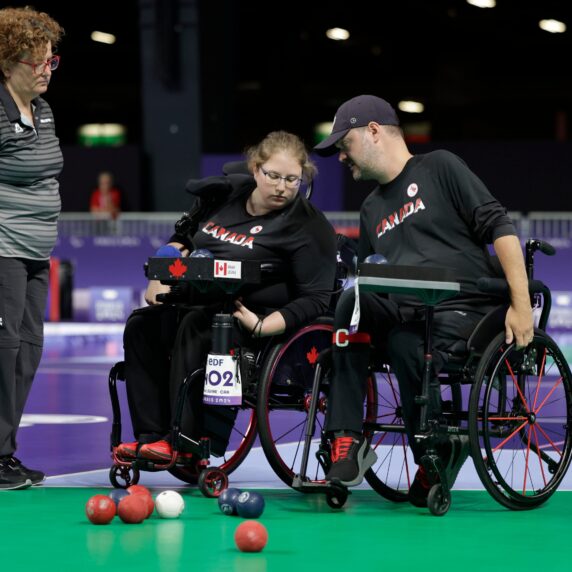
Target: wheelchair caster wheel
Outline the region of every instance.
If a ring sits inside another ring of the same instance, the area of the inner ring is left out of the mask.
[[[126,489],[130,486],[138,483],[140,475],[139,469],[134,467],[124,466],[114,464],[110,469],[109,476],[111,484],[116,488]]]
[[[348,493],[339,492],[334,493],[326,493],[326,501],[329,506],[334,509],[342,509],[346,502],[348,497]]]
[[[436,516],[442,516],[448,512],[451,504],[451,499],[450,492],[445,493],[441,484],[434,484],[430,490],[427,499],[427,505],[431,513]]]
[[[217,498],[224,490],[228,488],[228,477],[224,471],[216,468],[206,468],[199,473],[198,486],[203,495],[209,498]]]

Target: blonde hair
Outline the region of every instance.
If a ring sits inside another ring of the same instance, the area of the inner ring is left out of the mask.
[[[258,144],[249,148],[245,152],[249,168],[252,172],[256,168],[260,168],[270,157],[279,152],[286,152],[292,155],[299,163],[302,168],[302,177],[306,182],[310,181],[314,178],[318,171],[316,166],[311,160],[308,152],[302,140],[297,136],[285,131],[275,131],[270,133]]]
[[[50,42],[54,50],[64,33],[64,29],[46,13],[37,11],[27,5],[23,8],[8,8],[0,9],[0,69],[12,68],[24,56],[40,61],[45,57],[46,44]]]

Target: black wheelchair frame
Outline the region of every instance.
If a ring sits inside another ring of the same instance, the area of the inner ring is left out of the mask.
[[[228,476],[243,462],[259,434],[262,447],[270,465],[284,482],[291,485],[298,456],[296,449],[293,454],[282,446],[282,437],[301,434],[307,418],[310,391],[314,375],[314,365],[318,355],[331,344],[333,322],[331,315],[323,317],[293,333],[269,338],[261,349],[236,348],[243,374],[243,403],[237,410],[238,417],[233,430],[239,441],[239,446],[212,463],[209,438],[193,441],[181,431],[181,418],[189,387],[205,377],[205,369],[201,368],[189,374],[181,386],[175,418],[171,429],[172,457],[168,462],[160,463],[138,458],[134,460],[122,459],[117,452],[121,440],[121,413],[117,385],[117,380],[124,380],[124,362],[119,362],[110,370],[109,387],[113,413],[111,440],[112,464],[109,478],[114,486],[125,488],[139,481],[141,471],[154,471],[167,470],[176,477],[190,484],[197,484],[205,496],[218,496],[228,485]],[[338,261],[338,268],[331,306],[331,312],[349,272],[347,248],[352,249],[352,242],[339,235],[337,249],[345,254]],[[150,259],[146,270],[149,278],[158,279],[165,283],[173,283],[169,268],[177,259],[189,267],[191,259],[167,258]],[[184,279],[202,287],[212,279],[211,259],[192,259],[192,277]],[[252,269],[244,276],[244,282],[254,283],[265,274],[275,274],[277,269],[264,263],[259,265],[259,275]],[[164,298],[164,303],[181,303],[182,288],[172,288],[176,294]],[[230,320],[231,299],[236,289],[226,287],[228,313],[224,315]],[[194,462],[183,461],[179,453],[183,449],[193,454]],[[239,288],[241,281],[235,281],[234,285]]]
[[[572,377],[569,366],[556,344],[545,332],[551,306],[551,290],[542,282],[534,279],[534,255],[537,250],[551,256],[556,250],[547,243],[533,239],[526,242],[526,265],[533,306],[541,310],[533,342],[523,350],[505,342],[504,322],[507,306],[497,308],[483,318],[460,353],[452,354],[447,365],[435,379],[430,374],[430,358],[426,364],[421,395],[415,399],[421,407],[421,423],[415,437],[426,444],[426,454],[421,461],[432,484],[428,499],[428,509],[439,517],[447,512],[451,503],[450,489],[445,471],[434,447],[450,435],[468,435],[475,468],[485,488],[497,502],[512,510],[531,509],[543,503],[553,494],[564,477],[572,457],[572,441],[568,429],[572,420]],[[401,411],[399,388],[387,366],[375,362],[375,355],[371,364],[364,410],[364,432],[378,456],[376,464],[366,472],[365,479],[379,494],[394,502],[407,501],[412,478],[412,456],[409,451]],[[326,409],[331,363],[330,351],[325,351],[317,360],[300,470],[293,480],[293,487],[303,492],[325,492],[329,506],[340,509],[345,503],[350,490],[307,475],[310,446],[314,447],[316,425],[324,423],[319,418]],[[325,474],[330,466],[329,437],[321,430],[317,456],[320,471]],[[484,291],[508,296],[508,285],[504,279],[482,279],[478,286]],[[426,355],[431,356],[431,312],[426,312]],[[429,405],[433,391],[438,391],[441,401],[440,411],[432,412]],[[467,408],[463,410],[463,401],[467,401],[466,386],[471,388]]]

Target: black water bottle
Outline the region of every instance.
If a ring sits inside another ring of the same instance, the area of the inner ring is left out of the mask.
[[[214,314],[212,322],[212,332],[213,336],[211,353],[221,355],[229,355],[232,347],[233,317],[229,314]]]

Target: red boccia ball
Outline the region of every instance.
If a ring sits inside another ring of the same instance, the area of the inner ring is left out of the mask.
[[[116,506],[112,499],[105,495],[100,494],[91,497],[86,503],[85,510],[87,517],[93,524],[108,524],[114,517],[116,513]]]
[[[148,507],[146,497],[145,495],[137,494],[132,494],[127,496],[126,496],[120,500],[117,511],[119,516],[124,523],[131,524],[136,524],[141,522],[146,519],[148,512]]]
[[[131,485],[127,490],[129,494],[141,495],[145,497],[147,504],[147,519],[151,516],[154,511],[155,505],[152,495],[149,489],[142,485]]]
[[[131,494],[145,494],[151,496],[151,494],[150,490],[146,487],[142,485],[136,484],[137,485],[132,485],[127,488],[127,491]]]
[[[141,485],[133,485],[127,489],[129,494],[141,496],[145,499],[147,507],[147,514],[146,518],[150,517],[154,511],[155,505],[153,498],[150,491],[145,487]]]
[[[265,546],[268,540],[268,533],[266,527],[259,522],[252,520],[248,520],[241,523],[237,528],[235,532],[235,542],[238,549],[242,552],[260,552]]]

